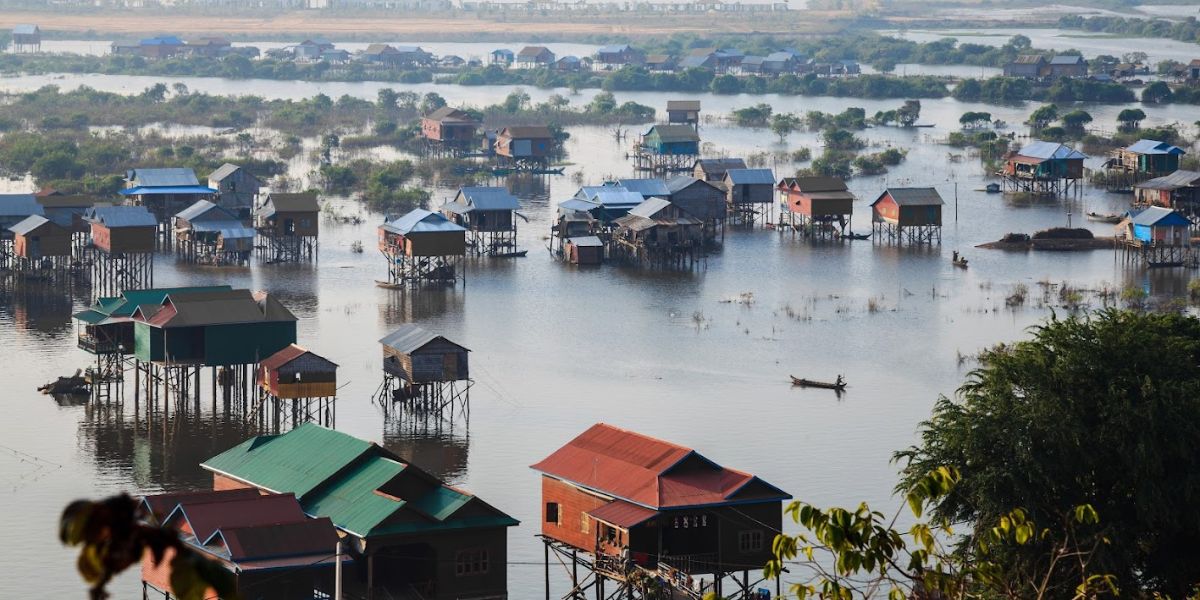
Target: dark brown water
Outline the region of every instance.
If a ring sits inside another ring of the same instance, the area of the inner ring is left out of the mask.
[[[176,266],[171,256],[158,256],[155,285],[222,283],[276,292],[299,318],[299,342],[341,364],[337,428],[383,444],[522,520],[510,534],[510,595],[516,599],[541,597],[538,479],[527,467],[591,424],[601,420],[696,447],[719,462],[754,472],[808,502],[851,505],[863,500],[894,509],[892,451],[908,445],[938,394],[951,394],[973,363],[959,360],[992,343],[1023,337],[1025,328],[1047,315],[1038,281],[1066,282],[1085,288],[1139,286],[1160,297],[1181,296],[1191,273],[1122,268],[1110,252],[1006,254],[972,247],[1005,234],[1064,224],[1089,210],[1116,211],[1128,198],[1089,189],[1080,202],[1017,202],[976,191],[987,182],[975,161],[950,162],[951,149],[927,141],[946,134],[963,111],[980,109],[948,100],[926,102],[923,120],[939,126],[917,132],[875,128],[862,134],[879,147],[891,144],[909,149],[908,161],[885,176],[854,179],[856,230],[868,229],[868,205],[885,185],[935,185],[948,202],[943,244],[929,249],[897,249],[861,242],[815,246],[769,231],[730,231],[724,248],[694,272],[669,274],[612,267],[578,269],[553,260],[544,245],[556,202],[573,194],[575,170],[588,182],[631,173],[623,151],[604,128],[573,128],[568,176],[509,182],[523,199],[520,244],[531,251],[526,259],[472,263],[465,287],[415,293],[381,290],[372,283],[384,273],[384,259],[371,250],[379,214],[356,226],[323,223],[320,262],[311,266],[263,266],[223,270]],[[244,427],[209,414],[175,417],[148,430],[122,411],[62,405],[34,391],[37,385],[86,365],[89,357],[76,347],[70,315],[87,304],[86,292],[4,290],[0,292],[0,529],[4,534],[0,598],[83,595],[70,552],[55,541],[57,512],[73,497],[205,487],[211,483],[196,464],[244,438]],[[469,427],[424,428],[384,418],[369,400],[381,381],[379,337],[405,322],[417,322],[471,348],[473,387]],[[701,130],[712,151],[740,155],[779,147],[772,133],[711,124]],[[783,112],[865,106],[869,113],[901,103],[820,98],[771,98]],[[844,373],[851,387],[841,400],[824,391],[791,389],[788,374],[830,379]],[[494,102],[505,90],[437,87],[452,102]],[[723,112],[764,98],[704,96],[706,111]],[[1017,283],[1029,286],[1030,304],[1009,310],[1003,300]],[[1194,121],[1185,108],[1147,110],[1155,121]],[[1016,124],[1030,107],[989,107],[996,116]],[[135,597],[135,574],[113,584],[116,597]],[[972,260],[969,271],[953,270],[948,255],[958,248]],[[662,106],[666,95],[618,94],[618,98]],[[795,133],[789,147],[817,146],[814,134]],[[330,86],[267,82],[290,93]],[[1088,107],[1099,120],[1111,120],[1118,107]],[[367,97],[375,94],[366,84],[348,84]],[[353,241],[363,241],[367,253],[351,253]],[[727,302],[751,292],[752,303]],[[953,220],[956,181],[959,221]],[[551,92],[530,90],[537,100]]]

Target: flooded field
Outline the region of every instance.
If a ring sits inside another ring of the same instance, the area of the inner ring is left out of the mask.
[[[950,99],[922,101],[922,129],[873,128],[860,133],[875,150],[892,145],[909,151],[906,161],[883,176],[853,178],[856,232],[869,230],[869,204],[886,185],[935,186],[947,202],[943,243],[931,248],[892,248],[867,241],[815,245],[771,231],[730,229],[723,247],[692,272],[668,273],[617,267],[575,268],[554,260],[545,247],[556,202],[605,177],[632,176],[631,164],[609,127],[570,127],[564,176],[510,178],[505,182],[522,200],[519,244],[530,251],[526,259],[470,261],[466,284],[450,290],[390,291],[374,287],[386,264],[373,248],[379,216],[350,200],[332,197],[343,213],[362,213],[362,225],[322,222],[319,262],[312,265],[217,269],[178,265],[171,255],[156,256],[155,285],[222,283],[272,291],[299,317],[299,342],[340,364],[337,429],[380,443],[523,521],[509,535],[509,594],[519,600],[543,596],[537,477],[530,466],[592,423],[604,421],[696,447],[716,461],[757,474],[802,499],[819,504],[897,506],[891,453],[908,445],[939,394],[952,394],[982,347],[1019,337],[1060,303],[1059,284],[1077,287],[1092,306],[1101,306],[1101,291],[1137,287],[1157,298],[1182,297],[1192,271],[1127,269],[1108,250],[1074,253],[1007,253],[973,248],[1004,235],[1071,223],[1108,236],[1111,227],[1082,221],[1083,213],[1120,211],[1129,198],[1088,188],[1078,201],[1020,201],[980,191],[990,179],[975,159],[939,143],[966,110],[986,110],[1016,126],[1032,107],[965,104]],[[57,511],[74,497],[201,488],[212,484],[197,463],[245,438],[245,427],[208,413],[160,418],[151,425],[133,418],[131,408],[66,406],[36,392],[36,386],[87,365],[89,356],[76,347],[71,314],[88,304],[88,290],[0,289],[0,377],[5,383],[0,405],[0,523],[11,542],[0,547],[0,562],[25,565],[33,577],[0,579],[0,598],[81,595],[72,554],[56,542]],[[383,416],[370,399],[382,381],[378,338],[412,321],[470,347],[474,379],[469,423],[420,423]],[[453,105],[497,103],[510,89],[368,83],[313,83],[174,78],[194,91],[299,98],[321,93],[374,98],[379,87],[439,92]],[[713,120],[700,127],[706,155],[738,156],[804,147],[819,150],[816,133],[794,132],[782,146],[774,134]],[[700,95],[705,113],[716,116],[758,102],[772,103],[778,113],[865,107],[868,115],[902,102],[828,98]],[[154,78],[87,75],[0,79],[5,91],[28,90],[50,83],[134,93],[160,80]],[[843,374],[851,386],[840,399],[827,391],[791,389],[790,375],[826,379]],[[1196,121],[1194,106],[1147,107],[1147,124]],[[616,95],[661,109],[669,95],[649,92]],[[115,599],[140,594],[136,573],[113,585]],[[1101,123],[1112,123],[1121,106],[1081,105]],[[970,258],[970,270],[953,269],[948,257],[956,249]],[[290,177],[302,177],[315,165],[304,158],[291,163]],[[1005,306],[1017,285],[1030,291],[1024,305]],[[535,103],[557,91],[527,89]],[[791,174],[797,164],[775,163],[777,175]],[[587,103],[594,90],[571,96],[572,105]],[[436,206],[453,192],[441,188],[433,193]],[[554,578],[555,592],[566,593],[566,580]],[[355,241],[368,248],[360,255],[350,249]]]
[[[1168,39],[1152,39],[1121,37],[1108,34],[1064,29],[1031,27],[1027,28],[1001,28],[934,30],[922,29],[900,30],[879,30],[880,34],[893,36],[918,42],[927,42],[947,38],[955,38],[958,42],[998,46],[1005,44],[1014,35],[1023,35],[1030,38],[1033,48],[1056,51],[1077,50],[1088,58],[1103,54],[1119,57],[1129,52],[1145,52],[1151,65],[1164,60],[1173,60],[1186,63],[1200,55],[1200,45]]]

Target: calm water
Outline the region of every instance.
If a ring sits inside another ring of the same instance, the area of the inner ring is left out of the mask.
[[[988,181],[975,160],[950,161],[956,150],[929,142],[948,133],[964,110],[986,110],[1015,124],[1031,107],[989,107],[941,100],[924,102],[922,121],[938,127],[920,130],[872,129],[862,133],[876,149],[892,144],[910,149],[907,162],[887,175],[853,179],[857,231],[869,228],[868,205],[885,185],[933,185],[947,200],[944,242],[930,249],[896,249],[867,243],[812,245],[771,231],[730,231],[723,249],[692,273],[663,274],[615,267],[578,269],[553,260],[544,247],[556,201],[574,193],[576,171],[585,182],[632,174],[624,153],[607,128],[572,128],[566,176],[509,180],[531,222],[520,224],[520,243],[531,252],[526,259],[472,263],[465,287],[408,293],[378,289],[372,282],[384,276],[384,260],[370,249],[380,217],[343,200],[345,211],[365,214],[364,225],[323,224],[319,264],[223,270],[177,266],[171,256],[158,256],[155,285],[223,283],[276,292],[299,317],[299,342],[341,364],[337,428],[384,444],[522,520],[510,535],[510,594],[517,599],[541,598],[538,479],[527,467],[591,424],[602,420],[697,447],[719,462],[752,471],[808,502],[853,505],[862,500],[893,510],[891,452],[913,442],[915,429],[939,394],[951,394],[973,363],[959,359],[996,342],[1022,337],[1026,328],[1049,313],[1039,306],[1005,309],[1004,299],[1019,282],[1040,298],[1042,280],[1086,287],[1137,285],[1161,297],[1181,295],[1191,274],[1125,269],[1110,252],[1009,254],[972,248],[1004,234],[1066,224],[1088,210],[1114,211],[1128,199],[1088,189],[1081,202],[1019,202],[977,191]],[[245,437],[243,427],[206,413],[147,425],[118,410],[59,405],[34,387],[88,364],[88,355],[75,347],[70,315],[87,304],[86,291],[3,290],[0,301],[0,380],[5,382],[0,421],[0,527],[15,543],[0,544],[0,564],[19,565],[32,577],[0,577],[0,597],[82,596],[72,557],[54,538],[58,511],[69,499],[126,491],[138,493],[204,487],[212,483],[196,464]],[[379,337],[405,322],[417,322],[473,349],[471,423],[437,429],[385,419],[369,400],[381,382]],[[380,84],[318,84],[182,79],[193,90],[297,98],[318,92],[373,97]],[[709,115],[765,100],[783,111],[895,108],[901,101],[702,95]],[[713,122],[701,128],[708,154],[744,155],[783,148],[772,134]],[[0,81],[6,90],[34,89],[47,81],[137,92],[153,79],[83,76],[62,79],[12,78]],[[788,374],[830,379],[843,372],[852,387],[841,399],[820,391],[791,389]],[[454,104],[495,102],[506,89],[410,86],[416,91],[437,90]],[[1153,122],[1195,121],[1195,107],[1148,108]],[[136,596],[136,574],[114,583],[117,598]],[[666,95],[630,93],[617,97],[662,107]],[[958,248],[972,260],[968,272],[951,268],[948,255]],[[814,133],[794,133],[786,147],[818,147]],[[1120,107],[1087,106],[1100,121],[1111,121]],[[353,241],[363,241],[367,253],[351,253]],[[302,175],[311,165],[298,160],[293,175]],[[752,292],[753,303],[726,302]],[[536,102],[553,92],[530,89]],[[571,100],[582,104],[595,92],[585,92]],[[452,192],[435,190],[438,202]],[[796,166],[779,164],[780,175]]]
[[[977,29],[927,30],[923,29],[901,30],[881,30],[879,33],[919,42],[927,42],[945,38],[955,38],[961,43],[973,43],[999,47],[1007,42],[1011,37],[1020,34],[1030,38],[1033,48],[1055,51],[1077,50],[1088,58],[1103,54],[1119,57],[1129,52],[1146,52],[1151,66],[1162,60],[1173,60],[1186,63],[1200,55],[1200,44],[1190,43],[1167,39],[1155,39],[1116,37],[1108,34],[1050,28],[991,28]],[[1180,6],[1178,14],[1195,14],[1195,8]]]

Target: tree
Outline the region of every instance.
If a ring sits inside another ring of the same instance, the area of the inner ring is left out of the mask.
[[[1027,50],[1032,48],[1032,42],[1030,38],[1024,35],[1019,34],[1011,37],[1008,43],[1009,46],[1019,50]]]
[[[1146,114],[1140,109],[1124,109],[1117,115],[1117,120],[1121,129],[1125,131],[1133,131],[1139,129],[1141,120],[1142,121],[1146,118]]]
[[[211,587],[221,598],[237,598],[236,581],[232,574],[217,563],[201,557],[180,540],[173,529],[153,527],[140,523],[137,517],[138,503],[128,495],[118,495],[98,502],[79,500],[67,506],[60,518],[59,539],[66,546],[81,546],[77,567],[80,574],[91,587],[89,593],[90,600],[101,600],[108,597],[107,584],[114,576],[139,563],[148,552],[156,566],[169,559],[171,575],[170,582],[173,593],[182,600],[202,600]]]
[[[1070,132],[1076,134],[1082,133],[1087,124],[1093,122],[1093,117],[1086,111],[1077,109],[1062,116],[1062,121],[1065,129]]]
[[[1039,130],[1046,127],[1058,118],[1058,107],[1054,104],[1048,104],[1040,107],[1031,114],[1027,122],[1034,130]]]
[[[531,99],[528,93],[523,90],[518,88],[506,96],[502,104],[503,111],[510,113],[516,113],[527,107]]]
[[[1142,102],[1155,104],[1160,103],[1170,102],[1173,96],[1173,92],[1170,86],[1164,81],[1159,80],[1151,83],[1142,91],[1141,98]]]
[[[824,509],[799,501],[790,503],[784,511],[805,530],[799,535],[778,534],[772,545],[774,557],[763,570],[768,579],[780,579],[785,571],[792,573],[789,592],[799,598],[843,599],[880,597],[961,600],[968,598],[1090,598],[1117,591],[1115,578],[1095,572],[1093,561],[1096,549],[1105,544],[1095,508],[1082,504],[1047,522],[1035,522],[1023,508],[1014,508],[985,526],[986,533],[975,543],[953,547],[956,535],[948,520],[927,513],[929,508],[953,494],[961,478],[958,470],[942,466],[925,474],[904,492],[904,498],[917,520],[907,531],[894,528],[903,508],[890,518],[862,503],[855,509],[834,508]],[[1008,573],[1002,566],[1007,555],[1037,546],[1045,548],[1018,573]]]
[[[615,110],[617,106],[615,98],[610,92],[599,92],[586,107],[586,112],[597,114],[608,114]]]
[[[910,127],[914,126],[919,118],[921,109],[921,104],[919,100],[906,100],[901,108],[896,111],[897,119],[901,127]]]
[[[769,120],[773,113],[773,107],[769,104],[761,103],[756,105],[734,110],[732,114],[734,120],[739,126],[748,127],[754,127],[767,125]]]
[[[954,492],[932,502],[932,515],[949,522],[968,523],[967,539],[973,544],[985,539],[991,526],[1019,505],[1034,522],[1051,522],[1080,504],[1091,504],[1104,521],[1104,535],[1113,543],[1097,550],[1096,565],[1139,597],[1159,593],[1184,598],[1200,578],[1200,458],[1194,450],[1200,443],[1200,319],[1178,314],[1107,310],[1090,315],[1051,320],[1033,329],[1033,339],[992,348],[980,354],[980,367],[971,373],[954,400],[943,397],[936,404],[931,419],[922,424],[919,444],[895,455],[903,465],[900,489],[912,489],[934,468],[949,467],[962,474]],[[1008,552],[998,564],[1002,574],[1012,574],[1048,550],[1045,544],[1038,543]]]
[[[399,95],[392,88],[380,88],[377,93],[377,97],[376,106],[378,110],[387,113],[396,110],[398,106]]]
[[[162,83],[157,83],[152,86],[145,89],[142,94],[143,97],[153,102],[164,102],[168,89],[166,85]]]
[[[771,131],[779,137],[780,142],[783,142],[789,134],[801,126],[802,121],[799,117],[792,113],[780,113],[772,116],[770,122]]]
[[[429,92],[424,95],[419,105],[419,109],[422,114],[427,114],[447,105],[445,98],[434,92]]]
[[[972,129],[980,127],[985,127],[991,123],[992,119],[992,115],[987,112],[968,111],[961,115],[959,121],[963,129]]]
[[[566,108],[570,104],[570,100],[565,96],[556,93],[551,95],[547,100],[546,104],[552,109],[556,111],[560,111]]]

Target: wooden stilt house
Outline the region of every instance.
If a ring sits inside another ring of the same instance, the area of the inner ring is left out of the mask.
[[[1127,262],[1136,262],[1153,267],[1197,266],[1197,255],[1191,241],[1193,223],[1182,213],[1162,207],[1152,206],[1147,208],[1135,208],[1127,212],[1123,220],[1116,227],[1118,237],[1122,242],[1123,255]]]
[[[732,169],[746,169],[747,166],[744,160],[740,158],[715,158],[713,159],[700,159],[696,160],[693,166],[692,177],[713,183],[725,181],[726,172]]]
[[[696,130],[691,126],[683,124],[659,124],[651,127],[642,135],[635,149],[636,169],[658,173],[673,173],[691,170],[699,150],[700,139]]]
[[[255,230],[246,226],[226,209],[207,200],[200,200],[174,216],[175,247],[177,254],[187,262],[219,266],[238,266],[248,264],[254,246]]]
[[[441,207],[441,213],[452,222],[466,229],[468,239],[467,243],[476,254],[487,255],[504,255],[516,252],[516,240],[517,226],[514,212],[520,208],[518,199],[502,187],[464,187],[459,189],[454,199]]]
[[[612,233],[608,250],[609,257],[654,267],[689,268],[694,265],[705,241],[705,224],[670,201],[659,198],[652,198],[645,201],[614,222],[615,228]]]
[[[443,149],[460,151],[469,149],[474,143],[480,122],[468,113],[462,110],[446,106],[438,109],[422,117],[421,122],[422,135],[430,145],[431,149]]]
[[[418,285],[425,283],[454,283],[460,277],[464,277],[459,268],[460,258],[466,255],[466,229],[450,221],[441,214],[422,209],[415,209],[400,217],[386,220],[379,228],[379,249],[388,261],[388,280],[382,283],[387,286]]]
[[[598,236],[579,236],[566,238],[565,254],[569,263],[579,265],[597,265],[602,263],[604,258],[604,243]]]
[[[70,231],[44,216],[32,215],[9,228],[14,240],[14,255],[19,258],[35,261],[41,261],[45,259],[69,259],[72,252]]]
[[[372,600],[410,596],[436,600],[503,598],[507,596],[507,530],[519,522],[470,493],[448,485],[426,471],[378,445],[309,422],[281,435],[256,436],[206,461],[200,466],[213,474],[214,490],[252,488],[265,492],[295,495],[305,515],[328,518],[339,531],[345,548],[354,559],[353,568],[345,570],[346,597]]]
[[[719,236],[723,238],[724,228],[728,213],[725,190],[717,185],[686,175],[678,175],[667,180],[666,184],[670,193],[668,197],[671,203],[690,216],[700,220],[704,226],[704,237],[706,241],[713,241]]]
[[[468,349],[441,336],[432,333],[414,324],[406,324],[379,340],[383,349],[383,368],[385,376],[399,380],[400,387],[390,386],[411,397],[420,395],[423,387],[440,387],[470,380]]]
[[[941,243],[942,209],[944,202],[935,188],[903,188],[887,188],[872,204],[872,223],[876,239],[886,239],[891,242],[900,243],[929,244]]]
[[[670,124],[682,124],[697,130],[700,119],[701,102],[698,100],[668,100],[667,105],[667,122]]]
[[[223,208],[240,221],[248,221],[251,217],[251,213],[257,205],[258,194],[263,185],[261,181],[247,169],[230,163],[225,163],[208,175],[208,187],[216,190],[215,203]]]
[[[502,163],[518,167],[538,167],[546,164],[557,151],[553,134],[548,126],[513,126],[502,129],[497,133],[494,146],[495,154],[500,157]]]
[[[1060,143],[1040,141],[1035,141],[1008,155],[1001,173],[1005,187],[1010,191],[1023,192],[1042,195],[1057,195],[1073,192],[1080,193],[1079,181],[1083,180],[1085,154]]]
[[[773,205],[775,182],[774,174],[770,169],[760,168],[753,169],[739,168],[730,168],[725,171],[723,185],[725,189],[727,209],[734,224],[752,226],[759,222],[767,223],[769,219],[768,213]]]
[[[293,426],[310,421],[330,427],[334,426],[335,412],[335,398],[337,394],[337,364],[293,343],[258,363],[258,376],[260,409],[266,425],[275,432],[289,424]]]
[[[1134,185],[1134,204],[1139,207],[1156,206],[1177,210],[1193,220],[1200,215],[1200,171],[1179,170],[1168,175],[1144,181]]]
[[[201,186],[193,170],[188,168],[140,168],[127,171],[125,189],[120,190],[120,194],[130,200],[133,204],[143,206],[154,216],[159,226],[159,232],[164,244],[169,244],[171,239],[170,230],[172,218],[177,213],[194,204],[198,200],[211,200],[218,190],[212,188]]]
[[[255,228],[258,232],[260,257],[270,262],[296,262],[313,260],[316,256],[319,240],[319,219],[320,205],[315,193],[293,193],[271,192],[255,215]]]
[[[810,237],[833,237],[844,235],[850,226],[853,210],[854,195],[850,193],[844,181],[833,177],[788,177],[780,180],[776,186],[780,196],[780,214],[778,226],[781,230],[786,228]]]
[[[567,557],[581,552],[590,563],[600,591],[604,589],[603,579],[614,580],[619,586],[643,576],[669,587],[668,597],[696,597],[711,593],[719,597],[757,597],[757,580],[752,584],[749,575],[771,557],[771,543],[782,524],[782,505],[791,495],[751,474],[723,467],[693,449],[602,423],[593,426],[533,466],[542,479],[542,536],[547,548]],[[707,587],[699,589],[700,577],[707,576]]]
[[[94,296],[117,296],[123,290],[149,288],[153,286],[153,255],[158,220],[143,206],[94,206],[84,219],[90,224],[91,248],[91,280]]]

